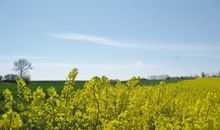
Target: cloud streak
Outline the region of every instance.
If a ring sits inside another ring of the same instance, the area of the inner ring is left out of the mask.
[[[43,68],[48,69],[49,67],[49,69],[53,68],[53,69],[57,68],[55,69],[64,68],[74,68],[72,67],[81,68],[88,68],[95,69],[93,68],[100,69],[130,69],[135,68],[133,69],[143,68],[148,69],[146,68],[150,69],[157,68],[161,68],[161,66],[160,65],[152,64],[147,64],[147,65],[145,64],[141,61],[137,61],[136,63],[132,64],[85,64],[63,63],[35,63],[35,66],[37,66],[37,68]]]
[[[87,42],[103,45],[116,47],[133,48],[138,48],[142,46],[139,45],[126,44],[116,41],[112,40],[107,38],[95,36],[87,35],[83,34],[67,33],[49,33],[49,35],[59,39],[70,40],[75,40]]]
[[[0,60],[16,60],[21,58],[33,60],[55,60],[59,58],[55,57],[48,57],[34,56],[0,56]]]
[[[76,68],[79,70],[79,74],[76,78],[82,80],[87,80],[94,76],[100,76],[105,75],[109,77],[109,78],[116,79],[126,80],[135,75],[145,76],[147,72],[149,73],[154,70],[154,73],[164,67],[159,65],[153,64],[148,64],[141,62],[143,61],[138,61],[136,62],[125,64],[101,64],[103,63],[97,64],[90,64],[92,63],[84,64],[77,64],[65,62],[62,63],[58,62],[46,62],[48,63],[36,62],[34,64],[36,69],[32,70],[32,73],[37,73],[39,77],[34,77],[34,79],[44,79],[42,80],[48,79],[48,78],[53,80],[58,79],[58,80],[62,79],[66,79],[65,78],[68,73],[72,68]],[[47,75],[49,73],[53,74],[49,77],[47,77],[43,78],[43,76]],[[56,74],[58,77],[54,75]]]
[[[87,42],[91,43],[96,44],[107,46],[117,47],[124,48],[130,48],[144,50],[148,51],[165,52],[219,52],[220,48],[220,45],[218,44],[208,44],[182,43],[183,44],[177,43],[169,43],[151,42],[144,42],[141,44],[137,44],[138,42],[131,44],[128,42],[121,42],[119,41],[106,38],[97,36],[93,36],[89,35],[72,33],[47,33],[51,36],[55,38],[66,40],[74,40]]]

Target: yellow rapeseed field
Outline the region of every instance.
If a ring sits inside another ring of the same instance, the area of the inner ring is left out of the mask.
[[[21,78],[17,78],[17,98],[14,98],[12,93],[8,88],[3,92],[5,104],[4,107],[5,113],[1,115],[0,124],[0,129],[41,129],[56,130],[60,129],[67,130],[91,129],[124,130],[134,129],[137,130],[167,130],[165,129],[174,130],[216,130],[220,129],[220,78],[200,78],[192,80],[188,80],[172,83],[161,82],[160,85],[154,86],[140,86],[139,83],[140,79],[137,77],[133,77],[125,83],[119,81],[114,85],[110,84],[110,80],[106,77],[94,77],[87,82],[82,90],[76,90],[74,87],[74,81],[78,73],[77,69],[73,69],[68,76],[61,94],[59,95],[53,87],[49,88],[45,93],[41,87],[32,92]]]

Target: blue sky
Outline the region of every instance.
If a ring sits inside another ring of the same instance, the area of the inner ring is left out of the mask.
[[[146,77],[150,75],[167,74],[174,76],[201,74],[202,71],[212,73],[220,71],[220,0],[129,0],[108,0],[110,1],[96,0],[89,1],[81,0],[66,0],[62,1],[58,0],[39,0],[35,1],[25,0],[14,1],[0,1],[0,75],[4,75],[10,73],[16,73],[12,70],[13,66],[13,62],[21,58],[25,58],[32,62],[34,69],[29,72],[33,80],[61,80],[65,78],[68,73],[72,68],[77,67],[79,71],[78,79],[88,79],[95,75],[99,76],[106,75],[110,78],[117,79],[127,79],[134,75],[139,75],[142,77]]]

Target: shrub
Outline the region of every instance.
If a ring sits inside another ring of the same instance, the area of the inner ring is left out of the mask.
[[[4,76],[4,80],[8,82],[15,82],[17,77],[18,77],[18,75],[12,74],[8,74]]]
[[[3,76],[0,75],[0,81],[2,81],[3,80]]]

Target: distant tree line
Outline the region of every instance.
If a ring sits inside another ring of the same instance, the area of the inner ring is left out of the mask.
[[[149,76],[146,78],[142,78],[140,79],[153,80],[181,80],[194,79],[200,77],[220,77],[220,71],[217,73],[213,73],[211,74],[203,72],[202,71],[201,76],[197,75],[185,76],[170,76],[166,74],[164,75],[153,75]]]
[[[195,75],[193,76],[176,76],[162,75],[150,75],[152,76],[148,76],[147,78],[143,78],[141,79],[152,80],[181,80],[194,79],[200,76]]]
[[[213,74],[202,72],[201,77],[220,77],[220,71],[217,73],[211,73]]]

